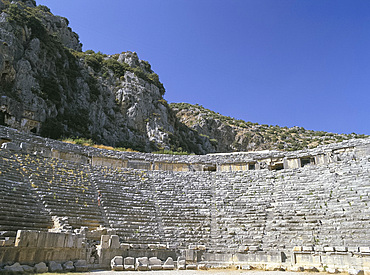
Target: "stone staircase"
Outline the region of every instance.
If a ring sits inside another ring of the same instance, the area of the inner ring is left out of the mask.
[[[98,189],[102,193],[101,205],[107,222],[111,228],[115,229],[117,233],[121,238],[125,242],[142,244],[157,243],[161,242],[161,238],[162,234],[158,222],[158,218],[154,201],[151,184],[147,175],[144,171],[129,169],[114,169],[102,167],[94,167],[93,177]]]
[[[38,196],[34,189],[30,185],[28,177],[20,163],[20,162],[25,156],[6,150],[0,150],[0,233],[5,237],[12,237],[16,235],[17,230],[35,230],[46,231],[47,229],[52,227],[52,220],[44,206],[40,201]]]

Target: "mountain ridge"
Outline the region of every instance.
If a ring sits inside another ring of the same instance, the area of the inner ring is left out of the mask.
[[[168,104],[164,97],[165,89],[158,76],[147,61],[140,60],[137,53],[128,51],[112,55],[108,55],[90,50],[83,52],[81,43],[78,36],[68,25],[68,19],[53,15],[48,7],[41,5],[37,6],[35,0],[22,0],[14,1],[0,0],[0,124],[26,131],[31,131],[42,136],[56,139],[69,138],[80,138],[91,139],[93,143],[133,149],[146,152],[160,151],[167,152],[185,152],[199,154],[222,152],[249,151],[265,149],[296,150],[325,143],[363,136],[354,135],[320,134],[325,137],[312,142],[311,135],[301,135],[307,131],[297,127],[290,130],[276,126],[263,126],[229,118],[199,106],[181,103]]]

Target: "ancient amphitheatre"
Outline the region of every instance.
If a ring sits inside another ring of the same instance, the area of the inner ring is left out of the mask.
[[[168,104],[163,97],[165,89],[150,64],[131,51],[110,55],[83,50],[78,36],[69,26],[68,18],[53,15],[48,7],[36,4],[36,0],[0,0],[0,244],[0,273],[86,272],[99,270],[96,274],[122,271],[128,275],[152,270],[159,274],[220,274],[265,271],[272,275],[277,271],[347,273],[355,275],[370,274],[370,138],[364,135],[319,133],[299,127],[289,128],[241,121],[189,104]],[[72,144],[57,140],[63,137],[89,138],[100,144],[136,148],[142,152],[122,152]],[[195,155],[146,154],[162,148]]]
[[[3,266],[15,263],[31,266],[43,262],[53,271],[70,266],[71,270],[83,271],[100,268],[110,269],[112,258],[114,269],[201,269],[234,267],[272,270],[348,272],[357,274],[369,271],[370,246],[369,229],[369,161],[370,139],[357,139],[319,147],[315,149],[292,152],[269,151],[244,153],[176,156],[111,151],[69,144],[24,133],[1,126],[1,206],[2,216],[0,226],[3,236],[0,257]]]

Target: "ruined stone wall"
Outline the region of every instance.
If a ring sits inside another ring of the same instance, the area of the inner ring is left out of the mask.
[[[201,155],[175,155],[155,154],[132,152],[120,152],[70,144],[25,133],[23,133],[11,128],[0,126],[0,144],[5,148],[44,157],[62,159],[84,164],[91,164],[95,166],[103,166],[115,168],[128,168],[148,170],[171,171],[216,171],[225,172],[255,170],[275,170],[299,168],[308,165],[325,165],[329,163],[345,160],[356,159],[356,157],[366,156],[370,154],[370,138],[366,139],[357,139],[349,140],[339,143],[322,146],[309,150],[303,150],[291,152],[272,151],[247,152]]]

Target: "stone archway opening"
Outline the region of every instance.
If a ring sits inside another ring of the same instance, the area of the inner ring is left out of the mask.
[[[216,164],[207,164],[203,166],[203,171],[214,172],[218,171],[217,170],[217,168]]]
[[[272,165],[271,164],[270,170],[275,170],[275,171],[284,169],[284,166],[282,162],[277,162],[279,163],[276,163]]]
[[[312,157],[303,157],[300,159],[301,163],[301,167],[303,167],[307,165],[315,164],[315,159]]]

